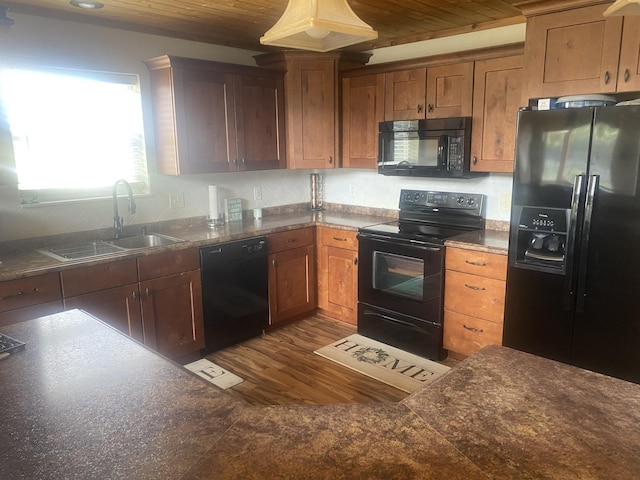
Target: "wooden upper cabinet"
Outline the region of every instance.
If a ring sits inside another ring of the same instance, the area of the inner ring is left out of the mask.
[[[171,56],[163,56],[145,62],[150,72],[158,166],[159,173],[173,175],[210,173],[253,169],[276,168],[284,165],[283,111],[284,107],[282,73],[262,71],[258,68]]]
[[[234,83],[237,141],[238,170],[255,170],[286,168],[284,97],[284,83],[281,73],[277,76],[255,75],[235,75]]]
[[[425,118],[426,88],[426,68],[417,68],[409,70],[390,72],[385,74],[385,96],[384,121],[401,120],[408,120]]]
[[[526,39],[525,43],[526,71],[529,98],[554,97],[566,95],[604,93],[615,93],[618,80],[618,67],[623,21],[622,17],[603,17],[603,12],[610,4],[606,3],[543,14],[527,17]],[[638,45],[635,44],[635,56],[638,57]]]
[[[427,84],[426,97],[427,101],[426,118],[470,117],[472,113],[472,100],[473,82],[474,62],[463,62],[454,64],[431,67],[427,68]]]
[[[624,18],[622,39],[618,74],[617,87],[617,92],[627,92],[640,91],[640,16],[628,16]]]
[[[378,141],[379,122],[384,121],[384,74],[372,74],[342,78],[342,167],[377,169]]]
[[[517,118],[517,113],[522,102],[522,88],[524,59],[522,55],[483,60],[475,62],[475,74],[473,94],[472,134],[471,153],[471,170],[476,171],[501,172],[513,172]]]

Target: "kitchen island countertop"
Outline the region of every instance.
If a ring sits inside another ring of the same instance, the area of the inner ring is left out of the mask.
[[[0,478],[236,479],[270,478],[465,479],[488,478],[621,479],[635,478],[640,470],[640,429],[640,386],[498,346],[488,347],[462,362],[444,376],[396,404],[254,407],[233,399],[223,391],[77,309],[4,327],[2,332],[28,342],[25,349],[0,362],[0,405]]]

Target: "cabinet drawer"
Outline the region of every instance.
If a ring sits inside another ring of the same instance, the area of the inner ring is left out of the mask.
[[[0,312],[0,327],[11,324],[17,323],[60,312],[64,311],[62,300],[56,300],[54,301],[20,308],[2,312]]]
[[[447,247],[446,251],[445,266],[446,270],[452,270],[502,280],[506,280],[507,263],[507,256],[471,250]]]
[[[314,244],[314,233],[312,228],[304,228],[273,234],[268,236],[268,250],[269,254],[310,245]]]
[[[502,323],[504,318],[504,311],[506,282],[499,280],[447,270],[445,274],[445,309],[495,322]]]
[[[318,246],[331,246],[356,251],[358,250],[357,232],[346,230],[327,227],[318,227],[317,232],[318,237],[317,242]]]
[[[142,281],[149,279],[200,269],[199,249],[195,248],[182,250],[174,251],[141,257],[138,257],[138,266],[139,280]]]
[[[486,346],[494,344],[498,345],[502,345],[502,333],[503,329],[501,324],[496,323],[446,310],[445,309],[443,331],[443,344],[444,348],[464,355],[471,355]]]
[[[58,272],[49,274],[19,279],[3,282],[0,283],[0,312],[29,306],[62,299]]]
[[[131,258],[97,265],[76,268],[62,271],[60,275],[62,284],[63,296],[66,298],[137,282],[137,267],[135,258]]]

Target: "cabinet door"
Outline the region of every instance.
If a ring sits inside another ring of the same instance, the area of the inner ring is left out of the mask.
[[[384,117],[385,121],[398,120],[402,120],[421,119],[425,118],[426,88],[426,67],[403,71],[385,73],[385,104]]]
[[[330,245],[320,245],[318,281],[318,307],[326,312],[326,314],[336,319],[353,325],[357,325],[357,289],[358,275],[357,262],[358,256],[357,251],[340,248]]]
[[[140,309],[138,283],[116,287],[64,299],[65,309],[82,309],[142,343],[144,339],[143,333],[142,318]]]
[[[287,159],[288,167],[297,169],[320,168],[335,168],[336,130],[336,66],[334,60],[319,59],[294,61],[289,62],[286,77],[287,103]]]
[[[640,17],[636,16],[627,16],[624,18],[623,35],[621,46],[617,90],[619,92],[631,92],[640,90]]]
[[[610,17],[606,18],[602,15],[608,4],[591,6],[531,17],[527,22],[525,46],[529,98],[552,97],[577,94],[608,93],[615,92],[622,27],[622,17]]]
[[[521,105],[524,56],[512,56],[503,58],[490,59],[476,62],[474,79],[471,154],[471,170],[476,171],[501,172],[512,172],[514,159],[517,116],[517,112]]]
[[[272,325],[285,320],[291,319],[316,309],[315,258],[313,244],[304,247],[278,252],[269,256],[269,297],[270,321]]]
[[[204,347],[204,333],[200,271],[196,270],[149,280],[140,283],[143,329],[144,327],[144,343],[151,348],[168,357],[175,358],[196,352]]]
[[[343,79],[342,102],[342,167],[363,168],[377,169],[379,123],[384,121],[384,74],[373,74],[353,77]]]
[[[239,170],[259,170],[285,168],[285,147],[284,84],[282,78],[242,75],[234,76],[234,86],[237,136],[237,157],[236,162]]]
[[[151,71],[151,85],[154,108],[155,133],[159,173],[173,175],[223,172],[236,169],[229,161],[236,158],[235,115],[233,99],[233,75],[210,70],[175,67],[167,67]]]
[[[432,67],[427,68],[427,80],[426,97],[427,101],[426,118],[470,117],[472,113],[473,70],[474,66],[473,61],[455,64]]]

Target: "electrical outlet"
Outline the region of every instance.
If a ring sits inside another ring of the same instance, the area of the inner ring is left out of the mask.
[[[509,193],[502,193],[500,197],[500,210],[507,211],[510,209],[511,203],[511,194]]]
[[[254,186],[253,189],[253,199],[256,200],[262,200],[262,194],[261,187],[259,186]]]
[[[182,193],[173,193],[169,195],[169,205],[170,209],[180,209],[185,207],[184,194]]]
[[[354,184],[350,184],[349,187],[349,195],[353,197],[355,197],[357,193],[357,186]]]

